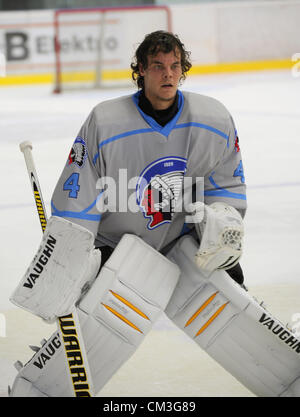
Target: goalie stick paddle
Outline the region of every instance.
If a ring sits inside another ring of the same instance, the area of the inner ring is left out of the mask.
[[[93,389],[91,375],[88,365],[88,361],[81,332],[79,320],[75,309],[73,312],[66,316],[58,318],[57,323],[61,339],[65,350],[66,370],[70,377],[69,378],[73,396],[78,397],[89,397],[93,396]],[[45,207],[42,196],[41,189],[38,179],[32,154],[32,143],[29,141],[20,142],[20,149],[24,156],[28,173],[41,226],[43,232],[45,231],[47,224],[47,216]],[[74,360],[74,351],[70,352],[67,348],[66,342],[71,336],[76,339],[76,361],[72,360],[72,357]]]

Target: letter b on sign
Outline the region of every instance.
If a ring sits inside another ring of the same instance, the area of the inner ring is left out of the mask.
[[[26,60],[29,56],[29,51],[27,42],[28,40],[28,35],[22,32],[10,32],[12,33],[7,33],[5,34],[6,44],[6,57],[7,61],[22,60]]]

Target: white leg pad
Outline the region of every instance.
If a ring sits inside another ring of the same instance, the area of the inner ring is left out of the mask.
[[[117,370],[135,351],[151,328],[153,323],[165,308],[176,286],[180,272],[178,267],[137,237],[132,235],[124,235],[119,244],[100,272],[92,287],[79,303],[77,309],[95,391],[97,393]],[[52,339],[58,336],[56,332],[47,342],[20,371],[12,389],[11,396],[20,396],[25,389],[20,382],[22,378],[32,383],[33,387],[30,392],[36,396],[36,390],[47,396],[69,396],[68,379],[65,370],[63,343],[59,338],[57,346],[50,358]],[[49,359],[41,369],[37,365],[43,352],[48,355]],[[26,386],[27,397],[29,396]]]
[[[181,268],[181,276],[165,312],[174,322],[215,360],[257,396],[300,396],[300,340],[294,335],[270,313],[257,302],[249,293],[245,291],[237,284],[223,271],[216,271],[210,275],[202,271],[194,264],[194,257],[198,248],[196,242],[190,237],[185,237],[180,240],[167,256]]]

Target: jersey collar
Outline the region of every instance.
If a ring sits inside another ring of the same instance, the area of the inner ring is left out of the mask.
[[[179,90],[177,91],[178,97],[178,110],[174,117],[164,126],[162,126],[158,123],[150,116],[144,113],[138,104],[139,102],[139,97],[141,93],[141,90],[138,90],[132,97],[134,103],[137,109],[143,118],[150,127],[155,131],[165,136],[165,137],[169,137],[168,136],[175,126],[181,114],[183,107],[184,103],[184,99],[183,94]]]

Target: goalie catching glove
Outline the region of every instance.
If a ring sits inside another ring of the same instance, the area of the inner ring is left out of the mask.
[[[201,202],[197,202],[190,205],[190,209],[197,233],[200,239],[200,246],[195,256],[195,261],[198,267],[211,272],[217,269],[227,269],[231,268],[238,263],[242,253],[243,242],[242,241],[244,233],[242,217],[236,209],[229,205],[219,202],[214,203],[208,206]]]
[[[11,296],[10,301],[20,307],[42,318],[47,321],[52,321],[59,317],[69,314],[73,309],[76,301],[80,296],[83,288],[88,286],[88,282],[93,280],[99,271],[101,259],[101,252],[94,249],[94,235],[86,229],[67,220],[58,217],[52,216],[49,220],[40,246],[34,258],[17,288]]]

